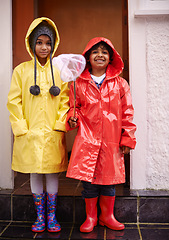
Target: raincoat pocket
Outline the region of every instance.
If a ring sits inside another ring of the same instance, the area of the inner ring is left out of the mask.
[[[65,164],[65,147],[66,149],[65,137],[64,132],[60,131],[51,131],[53,132],[49,132],[45,133],[45,137],[44,138],[46,139],[44,147],[44,160],[48,166],[55,166],[60,164],[63,165]]]

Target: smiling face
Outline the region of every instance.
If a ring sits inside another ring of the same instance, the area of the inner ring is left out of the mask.
[[[91,50],[89,57],[89,59],[92,69],[92,74],[96,76],[100,76],[106,72],[106,69],[110,61],[110,55],[108,50],[105,45],[104,46],[101,42],[98,46],[94,46]]]
[[[44,66],[47,60],[47,59],[51,52],[51,42],[50,38],[46,35],[40,35],[37,40],[36,43],[35,49],[35,53],[41,65]]]

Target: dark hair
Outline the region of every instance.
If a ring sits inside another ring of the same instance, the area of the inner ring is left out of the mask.
[[[102,46],[106,48],[109,53],[110,57],[110,61],[112,61],[113,57],[113,50],[106,42],[102,41],[100,41],[100,42],[96,44],[90,49],[86,52],[84,56],[85,56],[87,62],[89,59],[89,55],[90,57],[91,51],[92,51],[96,49],[100,46]]]

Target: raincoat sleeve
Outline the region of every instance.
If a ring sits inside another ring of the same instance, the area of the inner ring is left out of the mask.
[[[26,134],[28,132],[28,128],[26,119],[25,119],[23,114],[22,97],[22,83],[20,70],[19,66],[15,68],[13,72],[10,90],[8,96],[8,98],[7,107],[10,113],[10,117],[9,117],[11,124],[12,129],[15,136],[18,136]]]
[[[56,124],[55,122],[54,130],[62,131],[66,131],[66,129],[65,125],[67,113],[69,109],[69,92],[68,83],[60,81],[62,82],[61,85],[60,100],[59,107],[57,115]]]
[[[136,139],[134,134],[136,130],[136,125],[131,121],[133,121],[134,109],[132,104],[132,100],[129,86],[126,80],[122,79],[121,84],[121,95],[122,113],[122,134],[120,144],[120,146],[127,146],[131,148],[132,149],[134,149],[136,144]]]
[[[69,96],[70,102],[70,107],[69,111],[67,115],[66,124],[66,130],[69,131],[75,129],[75,128],[71,128],[68,122],[69,118],[74,116],[74,89],[73,82],[70,87],[70,92]],[[78,127],[79,127],[80,116],[79,112],[80,110],[80,106],[78,95],[77,82],[76,84],[76,104],[75,115],[77,119],[78,119],[76,128]]]

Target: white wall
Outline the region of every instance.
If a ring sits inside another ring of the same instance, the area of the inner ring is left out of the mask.
[[[0,188],[9,189],[13,188],[13,173],[11,170],[11,157],[12,147],[11,149],[12,138],[11,129],[9,121],[9,114],[6,106],[7,100],[7,96],[9,89],[11,79],[12,69],[12,0],[0,0],[0,29],[1,33],[0,42],[0,49],[1,54],[0,63]]]
[[[134,120],[137,126],[137,131],[136,135],[137,139],[137,144],[136,148],[131,155],[131,189],[169,189],[169,123],[168,119],[169,113],[169,102],[168,98],[169,92],[169,12],[169,1],[167,0],[160,1],[156,0],[129,0],[129,52],[130,74],[130,81],[134,107],[135,107],[135,118]]]
[[[148,133],[147,156],[147,184],[148,188],[159,189],[169,189],[169,16],[159,17],[150,17],[147,19],[146,30],[147,39],[146,43],[147,55],[147,129]]]

